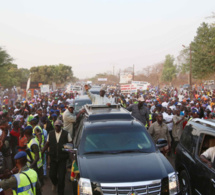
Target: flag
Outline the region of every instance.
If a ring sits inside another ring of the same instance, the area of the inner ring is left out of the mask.
[[[76,161],[74,160],[72,164],[71,173],[71,177],[70,175],[71,181],[75,181],[74,180],[79,172],[79,171]]]

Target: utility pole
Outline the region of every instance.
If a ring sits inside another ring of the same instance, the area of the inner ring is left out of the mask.
[[[190,46],[190,65],[189,70],[190,68],[189,73],[189,84],[192,92],[192,56],[191,47],[191,43]]]
[[[190,97],[192,98],[193,95],[192,90],[192,57],[191,46],[191,42],[190,44],[190,66],[189,70],[190,68],[189,74],[189,78],[190,78],[189,82],[190,88]]]
[[[134,67],[135,65],[133,63],[133,82],[134,80],[134,73],[135,75],[134,71]]]
[[[189,87],[190,96],[192,99],[192,94],[193,96],[192,91],[192,55],[191,44],[190,42],[189,48],[190,58],[189,71],[189,75],[188,79]],[[181,45],[185,48],[186,48],[185,45]]]

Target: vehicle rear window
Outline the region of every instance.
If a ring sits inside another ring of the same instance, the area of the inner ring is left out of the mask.
[[[151,139],[150,139],[148,134],[141,128],[135,128],[125,129],[118,127],[105,127],[107,128],[96,129],[86,130],[83,134],[83,136],[81,140],[80,149],[80,153],[82,154],[92,152],[112,152],[116,151],[135,150],[140,150],[143,152],[151,152],[155,151],[155,147]]]

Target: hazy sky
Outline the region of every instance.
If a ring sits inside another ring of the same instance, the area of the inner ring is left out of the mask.
[[[182,44],[187,45],[191,42],[196,34],[196,30],[203,21],[210,22],[206,17],[211,16],[215,9],[215,0],[39,0],[35,1],[31,0],[0,0],[0,46],[7,50],[10,55],[15,59],[14,62],[20,67],[29,68],[33,66],[57,64],[61,63],[72,66],[75,76],[80,78],[91,77],[97,73],[101,73],[113,70],[114,65],[116,72],[134,64],[136,72],[147,66],[162,62],[167,54],[173,54],[176,58],[182,48]]]

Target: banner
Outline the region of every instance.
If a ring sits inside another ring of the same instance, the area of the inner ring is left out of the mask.
[[[136,93],[137,91],[137,89],[135,85],[129,84],[127,85],[122,85],[120,86],[121,92],[122,93]]]
[[[132,80],[132,74],[128,73],[121,73],[120,76],[120,83],[124,83],[125,84]]]
[[[107,78],[98,78],[98,81],[107,81]]]
[[[41,85],[40,88],[41,89],[41,93],[48,93],[50,91],[49,86],[50,85]]]

